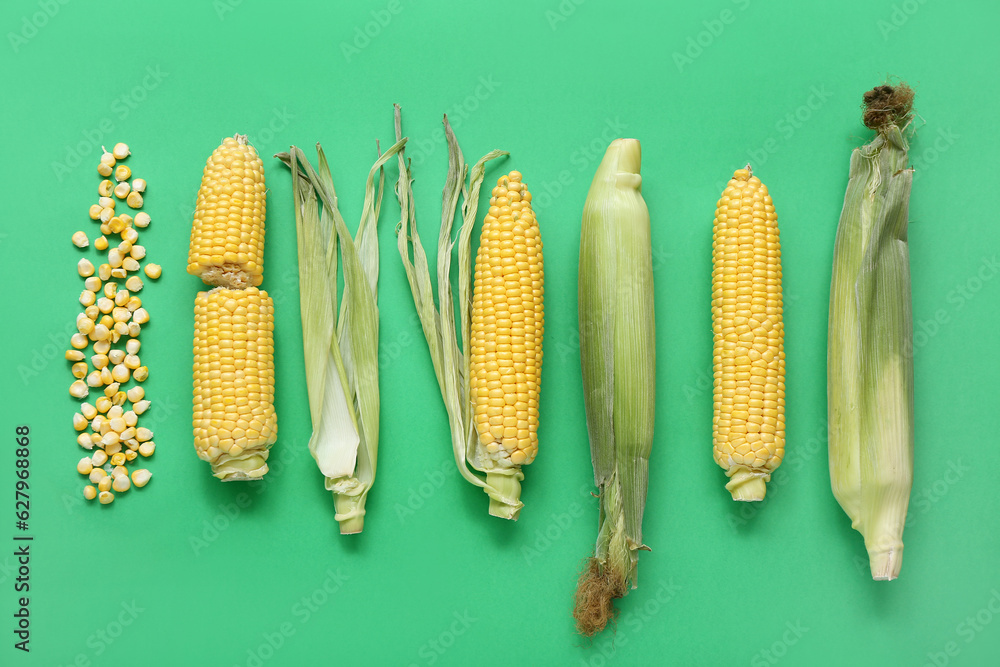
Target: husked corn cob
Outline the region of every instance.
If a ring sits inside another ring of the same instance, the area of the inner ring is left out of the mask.
[[[714,457],[730,479],[726,486],[734,500],[763,500],[771,473],[781,464],[784,453],[784,366],[780,242],[775,209],[767,189],[748,167],[736,170],[717,205],[713,241],[714,417],[713,423]]]
[[[508,468],[531,463],[537,454],[538,405],[544,324],[543,293],[543,257],[538,225],[531,207],[531,196],[516,170],[501,178],[493,190],[489,211],[484,220],[480,245],[475,262],[470,344],[470,386],[480,447],[497,468]]]
[[[200,458],[211,463],[214,475],[224,481],[258,479],[267,472],[268,450],[277,438],[276,414],[273,407],[274,387],[273,344],[273,304],[268,294],[254,287],[243,290],[220,288],[198,294],[195,305],[193,426],[195,447]]]
[[[247,143],[246,135],[237,135],[231,138],[226,138],[207,160],[199,190],[192,229],[187,272],[201,278],[206,284],[240,289],[250,286],[259,286],[262,281],[266,202],[266,189],[262,162],[255,149]]]

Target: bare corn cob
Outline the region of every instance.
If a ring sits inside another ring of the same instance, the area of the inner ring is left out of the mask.
[[[480,245],[475,264],[471,334],[471,391],[479,442],[489,460],[502,469],[532,463],[537,453],[538,402],[544,325],[542,245],[536,220],[531,207],[531,196],[516,170],[501,178],[493,190],[489,211],[484,220]]]
[[[730,479],[726,486],[734,500],[755,501],[764,499],[770,475],[781,463],[784,453],[784,366],[780,245],[776,213],[768,191],[747,165],[745,169],[737,169],[717,205],[713,245],[714,414],[713,427],[714,457]]]
[[[266,211],[266,189],[262,162],[255,149],[248,144],[246,135],[236,135],[231,138],[227,137],[208,159],[204,170],[193,221],[187,271],[191,274],[201,277],[206,284],[240,289],[261,284],[263,267],[264,222]]]

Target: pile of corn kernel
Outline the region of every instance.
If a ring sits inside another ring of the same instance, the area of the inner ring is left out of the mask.
[[[110,153],[105,148],[97,171],[103,178],[98,188],[99,201],[90,207],[90,218],[100,224],[101,235],[94,240],[94,248],[107,252],[107,261],[96,267],[86,258],[80,259],[77,272],[85,280],[79,303],[85,308],[76,318],[77,331],[71,337],[66,359],[72,362],[72,372],[76,380],[70,385],[69,394],[79,400],[87,399],[91,391],[103,393],[92,402],[84,400],[72,418],[79,445],[92,453],[79,461],[77,471],[91,482],[83,488],[84,498],[106,504],[113,502],[115,494],[146,485],[152,476],[148,469],[140,468],[129,473],[129,466],[139,457],[147,458],[154,453],[153,431],[138,425],[139,419],[151,406],[142,385],[150,373],[139,357],[141,327],[149,321],[149,315],[137,294],[143,289],[143,280],[138,274],[141,267],[148,279],[159,279],[161,267],[153,263],[139,264],[146,256],[146,250],[139,242],[138,229],[150,225],[150,216],[141,210],[146,184],[144,179],[132,177],[130,168],[122,163],[131,153],[127,144],[117,143]],[[81,249],[91,245],[86,233],[77,230],[72,236],[72,243]],[[122,203],[137,213],[116,212],[116,203]],[[120,237],[120,243],[112,247],[109,237]],[[87,361],[87,349],[92,345],[92,354]]]

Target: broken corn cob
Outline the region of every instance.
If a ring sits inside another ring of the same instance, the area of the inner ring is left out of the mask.
[[[215,476],[227,481],[262,477],[267,471],[268,450],[277,438],[276,416],[273,406],[274,388],[273,344],[273,304],[267,293],[252,287],[246,290],[215,289],[199,293],[195,305],[194,369],[194,401],[193,422],[195,447],[200,458],[211,463]]]
[[[713,239],[713,265],[714,407],[713,434],[715,459],[730,479],[726,486],[734,500],[757,501],[764,498],[771,473],[779,466],[784,455],[784,366],[780,242],[775,208],[766,188],[748,166],[735,171],[717,205]]]
[[[206,284],[240,289],[250,286],[258,286],[262,283],[264,231],[266,208],[266,189],[262,162],[255,149],[248,144],[246,135],[237,135],[231,138],[227,137],[209,158],[205,166],[193,221],[187,271],[191,274],[201,277]]]

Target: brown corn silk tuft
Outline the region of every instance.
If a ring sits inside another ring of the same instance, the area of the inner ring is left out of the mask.
[[[869,128],[875,130],[883,130],[891,125],[905,126],[912,114],[912,106],[915,93],[907,84],[902,82],[894,86],[886,84],[875,87],[863,95],[863,110],[862,121]]]
[[[617,617],[618,613],[612,600],[624,597],[627,591],[626,581],[614,573],[612,568],[601,568],[600,563],[596,558],[592,557],[585,560],[576,591],[573,615],[580,633],[590,638],[604,629],[608,623]]]

